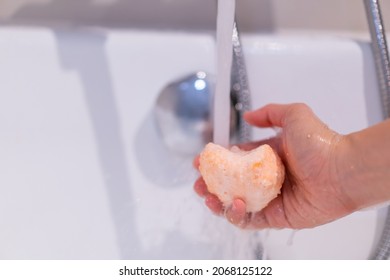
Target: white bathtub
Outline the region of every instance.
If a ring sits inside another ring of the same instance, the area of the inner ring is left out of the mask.
[[[289,230],[262,232],[243,232],[229,225],[226,221],[211,214],[191,189],[197,175],[191,166],[191,160],[178,158],[168,152],[159,138],[152,115],[155,100],[163,87],[170,82],[198,70],[215,73],[215,39],[209,28],[214,22],[211,4],[200,22],[194,15],[186,19],[185,30],[193,28],[191,32],[151,31],[165,21],[136,0],[138,10],[127,2],[119,1],[110,10],[110,1],[95,1],[94,9],[90,9],[86,1],[71,4],[67,1],[23,0],[2,2],[0,34],[0,259],[245,259],[258,258],[262,242],[269,259],[366,259],[372,255],[383,227],[384,209],[372,209],[359,212],[328,225],[294,233]],[[248,68],[253,108],[272,102],[306,102],[332,128],[341,133],[356,131],[381,120],[381,109],[372,56],[367,42],[332,36],[312,36],[244,35],[242,39]],[[163,28],[171,28],[183,21],[180,9],[203,13],[197,4],[187,2],[180,7],[177,1],[158,1],[167,21]],[[271,130],[258,130],[253,132],[256,139],[270,136]],[[122,29],[81,27],[100,23]],[[139,11],[147,12],[145,17],[140,16]],[[41,18],[52,23],[42,24]],[[264,2],[267,9],[271,2]]]
[[[366,259],[372,254],[383,226],[383,210],[373,209],[359,212],[335,222],[313,229],[296,232],[292,241],[290,230],[264,232],[260,235],[235,229],[224,220],[211,214],[191,189],[196,174],[189,160],[177,158],[168,153],[159,138],[152,116],[154,103],[161,89],[169,82],[200,69],[215,74],[215,43],[213,34],[82,28],[15,27],[6,25],[0,30],[0,259],[248,259],[258,257],[259,240],[263,241],[269,259]],[[365,127],[381,120],[381,110],[372,57],[367,43],[329,36],[244,36],[243,40],[254,108],[272,102],[306,102],[331,127],[341,133],[348,133]],[[258,129],[253,138],[267,137],[272,132]]]

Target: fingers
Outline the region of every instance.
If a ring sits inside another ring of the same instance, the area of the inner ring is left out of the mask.
[[[216,195],[210,193],[207,189],[207,187],[202,177],[199,177],[194,184],[194,189],[197,194],[205,199],[205,204],[214,214],[219,215],[225,214],[226,219],[231,223],[240,228],[253,229],[276,228],[291,228],[291,225],[288,221],[284,212],[283,201],[281,196],[279,196],[275,199],[265,208],[261,211],[256,213],[246,213],[246,205],[244,201],[240,199],[235,199],[232,204],[232,206],[226,209],[226,212],[222,203]]]
[[[198,170],[199,170],[200,161],[199,160],[199,155],[198,155],[194,158],[193,163],[193,167]]]
[[[194,189],[197,194],[201,197],[206,197],[209,193],[207,189],[207,186],[205,182],[202,177],[200,177],[195,181],[194,185]]]
[[[194,190],[200,197],[204,197],[206,206],[215,214],[222,215],[225,210],[222,203],[216,195],[210,193],[207,189],[207,185],[201,176],[194,182]],[[228,220],[233,224],[240,227],[245,227],[247,218],[246,207],[245,202],[239,199],[235,199],[231,208],[227,209],[225,215]]]
[[[268,139],[259,141],[252,142],[242,143],[235,145],[238,147],[242,150],[246,151],[250,151],[256,148],[261,145],[266,144],[271,144],[268,142],[272,141],[270,142],[274,141],[271,139]]]
[[[250,124],[254,126],[261,127],[283,127],[285,117],[291,105],[270,104],[263,107],[253,111],[244,114],[244,119]]]
[[[261,145],[267,144],[271,147],[281,156],[282,156],[282,150],[281,139],[278,137],[274,137],[267,139],[253,142],[243,143],[237,145],[241,150],[248,151],[252,150],[260,146]]]
[[[244,119],[250,124],[257,127],[284,127],[286,118],[289,114],[295,110],[304,110],[304,107],[308,107],[303,104],[288,104],[284,105],[278,104],[269,104],[259,109],[252,111],[244,113]]]
[[[248,218],[248,214],[246,212],[246,205],[244,201],[240,199],[235,199],[233,202],[231,207],[227,209],[225,215],[227,220],[231,223],[241,228],[242,228],[246,227]]]
[[[270,228],[278,229],[283,228],[293,228],[293,227],[288,220],[283,206],[283,200],[281,196],[278,196],[277,198],[271,201],[267,207],[260,211],[255,213],[246,213],[246,206],[244,201],[240,199],[235,199],[231,207],[226,210],[225,216],[229,222],[238,227],[248,229],[253,229],[257,230],[261,229]]]
[[[205,198],[205,203],[206,205],[214,214],[219,215],[223,214],[224,210],[223,204],[222,203],[218,198],[218,197],[208,191],[207,186],[205,182],[202,177],[200,177],[195,181],[194,185],[194,189],[197,194],[201,197]]]
[[[250,213],[246,212],[246,205],[244,201],[240,199],[235,199],[232,204],[225,212],[225,216],[228,221],[234,225],[240,228],[251,229],[255,229],[257,230],[267,228],[286,228],[290,226],[286,219],[284,213],[283,208],[280,204],[281,200],[280,198],[273,201],[265,208],[261,211],[254,213]]]
[[[292,228],[292,226],[289,222],[286,214],[284,209],[283,200],[282,196],[278,196],[278,197],[271,201],[264,209],[259,212],[253,214],[248,224],[248,229],[257,229],[272,228],[276,229],[287,228]]]
[[[205,203],[206,205],[214,214],[219,215],[223,214],[224,210],[222,203],[218,198],[218,197],[212,194],[208,194],[207,196],[206,194]]]

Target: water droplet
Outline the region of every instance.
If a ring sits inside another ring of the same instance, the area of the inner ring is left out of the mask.
[[[238,103],[235,105],[235,109],[239,111],[241,111],[243,108],[243,104],[242,103]]]
[[[238,91],[241,89],[240,84],[239,83],[235,83],[233,86],[233,90]]]

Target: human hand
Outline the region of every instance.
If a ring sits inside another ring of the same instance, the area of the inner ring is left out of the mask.
[[[208,192],[204,179],[200,178],[195,182],[194,189],[199,195],[205,198],[205,202],[211,211],[219,215],[224,215],[230,222],[239,227],[256,229],[267,228],[310,228],[326,223],[346,215],[356,210],[354,204],[341,186],[338,168],[343,151],[344,136],[338,134],[331,130],[313,114],[310,108],[303,104],[278,105],[272,104],[255,111],[249,112],[244,115],[245,120],[250,124],[257,127],[282,127],[281,133],[275,137],[267,140],[240,145],[241,149],[250,150],[262,144],[268,144],[275,149],[281,158],[286,168],[286,177],[279,196],[273,200],[262,210],[256,213],[247,213],[245,201],[236,198],[230,207],[226,209],[215,195]],[[196,158],[193,164],[197,167],[199,163]]]

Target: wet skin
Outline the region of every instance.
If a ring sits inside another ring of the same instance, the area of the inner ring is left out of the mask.
[[[291,104],[286,105],[272,104],[245,114],[244,119],[254,127],[276,127],[281,128],[281,132],[275,137],[265,140],[239,145],[242,149],[249,150],[266,143],[275,149],[281,158],[286,168],[286,177],[279,196],[273,200],[261,211],[254,213],[247,213],[245,201],[236,198],[229,207],[225,207],[216,196],[208,192],[206,184],[201,177],[194,183],[194,189],[199,196],[203,197],[208,208],[217,215],[225,216],[227,220],[238,227],[250,229],[275,228],[292,228],[296,229],[309,228],[324,224],[347,215],[357,210],[390,200],[390,147],[390,121],[386,121],[361,131],[345,135],[338,134],[330,129],[304,104]],[[198,168],[200,159],[196,158],[193,165]]]

